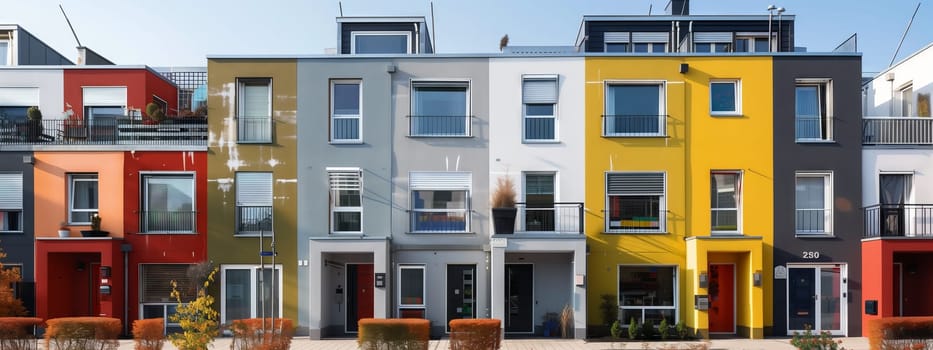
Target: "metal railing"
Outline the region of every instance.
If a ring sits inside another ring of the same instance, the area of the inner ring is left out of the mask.
[[[516,233],[544,233],[567,234],[584,234],[584,218],[583,214],[584,208],[583,203],[554,203],[550,206],[531,205],[521,202],[515,204],[518,210],[516,222],[518,228]]]
[[[862,124],[862,142],[866,145],[933,145],[933,118],[927,117],[863,117]]]
[[[273,229],[273,211],[271,206],[237,206],[236,221],[237,224],[236,229],[236,234],[248,234],[271,233]]]
[[[821,116],[808,115],[810,116],[797,115],[795,118],[795,136],[797,140],[806,141],[814,141],[827,140],[829,139],[826,128],[825,122],[826,118]]]
[[[904,237],[933,238],[933,204],[877,204],[864,208],[864,238],[879,237]]]
[[[418,137],[459,137],[472,136],[471,123],[472,116],[463,115],[449,116],[443,116],[409,115],[409,136]]]
[[[140,211],[141,225],[141,231],[144,233],[192,233],[196,232],[196,212],[192,211]]]
[[[817,209],[796,209],[795,218],[795,231],[799,234],[824,234],[832,232],[832,209],[819,208]]]
[[[457,233],[468,232],[469,228],[470,211],[467,209],[414,209],[410,211],[411,229],[412,232],[434,233]]]
[[[37,121],[23,120],[0,120],[0,144],[53,145],[80,145],[84,144],[99,145],[143,144],[150,145],[207,145],[207,119],[200,117],[168,119],[158,124],[148,124],[139,119],[127,118],[111,118],[89,121],[80,119],[44,120]]]
[[[237,116],[237,142],[244,143],[272,143],[272,126],[273,124],[271,116]]]
[[[667,115],[603,115],[602,132],[602,137],[653,137],[666,136],[666,125]]]

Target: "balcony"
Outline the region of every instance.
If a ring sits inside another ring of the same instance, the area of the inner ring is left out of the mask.
[[[903,237],[933,239],[933,204],[878,204],[864,208],[864,238],[883,237]]]
[[[204,117],[168,119],[158,124],[145,124],[141,119],[125,118],[109,118],[90,122],[80,119],[48,120],[35,121],[21,120],[0,120],[0,145],[184,145],[207,146],[207,122]]]
[[[237,142],[242,143],[272,143],[272,126],[273,124],[271,116],[239,116],[237,119]]]
[[[864,145],[933,145],[933,118],[925,117],[863,117],[862,123],[863,131],[862,141]]]
[[[410,115],[409,118],[409,136],[414,137],[467,137],[472,136],[471,125],[471,116],[462,115],[448,116]]]
[[[530,205],[526,203],[517,203],[516,233],[575,234],[579,235],[584,233],[583,213],[584,209],[583,203],[553,203],[553,206],[547,207],[543,207],[540,205]]]
[[[602,134],[603,137],[666,137],[666,125],[667,115],[603,115]]]
[[[192,233],[196,232],[195,224],[196,220],[196,212],[192,211],[144,211],[140,213],[141,224],[141,233]]]
[[[273,232],[273,211],[271,206],[237,206],[236,221],[236,234],[247,235],[270,234]]]

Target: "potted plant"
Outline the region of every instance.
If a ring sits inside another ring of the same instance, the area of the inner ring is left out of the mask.
[[[81,233],[83,237],[105,237],[109,235],[109,231],[103,231],[99,228],[101,228],[101,217],[95,213],[91,219],[91,230],[82,230]]]
[[[516,201],[516,194],[513,182],[511,178],[507,176],[503,176],[497,179],[497,185],[492,195],[492,212],[495,234],[510,234],[514,233],[516,215],[517,211],[515,207]]]
[[[59,237],[64,238],[69,237],[70,235],[70,230],[67,224],[67,222],[63,221],[61,222],[60,223],[58,233]]]
[[[160,124],[166,117],[164,112],[159,105],[151,101],[146,107],[146,113],[148,118],[143,123],[147,125],[151,125]]]
[[[42,124],[42,114],[39,108],[35,106],[27,108],[27,117],[26,138],[28,142],[35,142],[39,140],[41,135],[43,131]]]

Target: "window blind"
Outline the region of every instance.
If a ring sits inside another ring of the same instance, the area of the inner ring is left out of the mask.
[[[0,209],[5,210],[23,210],[23,178],[21,173],[0,173]]]
[[[557,76],[543,76],[539,77],[525,77],[523,81],[523,103],[530,104],[552,104],[557,102],[558,94],[558,83]]]
[[[0,90],[0,106],[38,106],[39,102],[39,88],[35,87],[2,87]]]
[[[253,81],[241,82],[241,108],[242,116],[247,117],[270,117],[270,85],[268,80],[264,81]]]
[[[630,41],[630,32],[604,32],[604,43],[626,43]]]
[[[127,92],[126,87],[83,87],[83,104],[86,106],[126,106],[127,96]]]
[[[273,194],[272,187],[272,173],[264,172],[247,172],[243,173],[237,173],[235,183],[236,187],[237,205],[254,206],[271,206]]]
[[[330,190],[353,190],[360,191],[362,186],[361,181],[361,172],[357,170],[358,171],[331,171],[327,174],[329,175]]]
[[[663,195],[664,191],[664,173],[609,173],[607,176],[607,193],[611,195]]]
[[[636,32],[631,35],[633,43],[667,43],[669,40],[669,33],[665,32]]]
[[[699,32],[694,34],[694,43],[732,43],[732,32]]]
[[[411,172],[409,179],[410,190],[418,190],[422,189],[429,190],[443,189],[460,190],[470,190],[472,182],[472,174],[469,172]]]

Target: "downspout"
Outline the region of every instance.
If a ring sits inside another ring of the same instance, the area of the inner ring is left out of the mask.
[[[689,23],[688,34],[688,41],[689,39],[688,48],[689,52],[693,52],[693,32],[692,28],[693,22],[692,19]]]
[[[128,260],[129,254],[132,250],[132,245],[124,243],[125,244],[121,244],[121,250],[123,254],[123,285],[124,289],[123,296],[124,301],[123,310],[123,331],[124,335],[129,335],[129,320],[128,316],[129,303],[128,290],[129,285],[128,281],[129,273],[129,265]]]
[[[415,44],[414,48],[418,51],[412,53],[421,53],[422,51],[422,47],[420,39],[420,34],[419,27],[417,23],[413,23],[415,38]]]
[[[670,52],[676,52],[676,45],[677,37],[675,34],[676,30],[675,29],[675,23],[677,22],[672,20],[670,34],[672,37],[670,40]]]
[[[674,40],[675,50],[672,50],[672,52],[680,52],[681,50],[680,45],[681,41],[680,36],[680,21],[676,21],[676,36]]]

